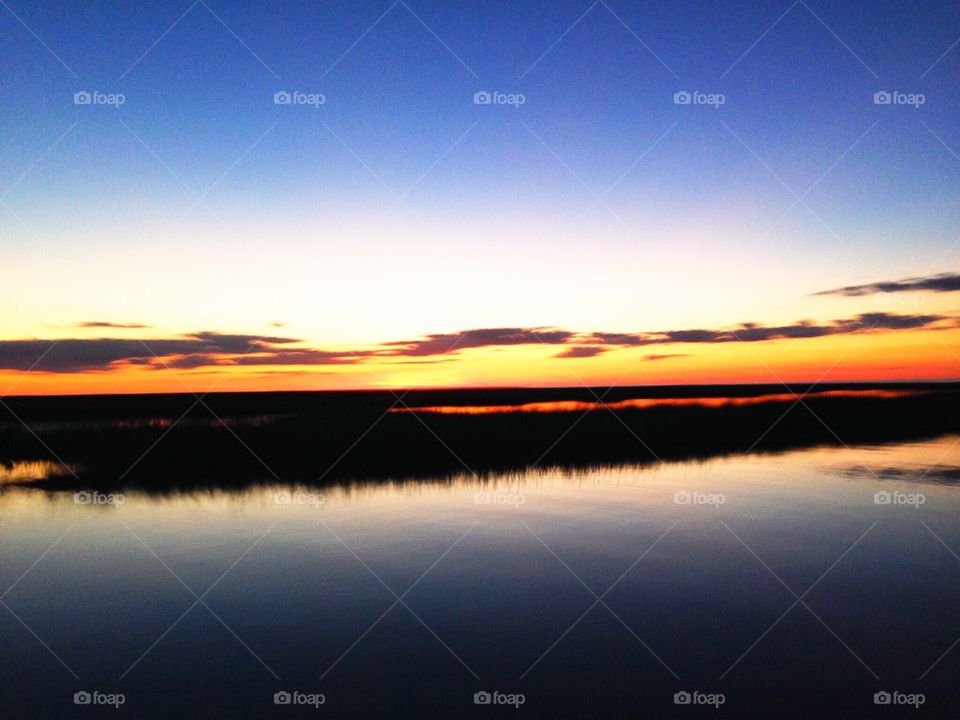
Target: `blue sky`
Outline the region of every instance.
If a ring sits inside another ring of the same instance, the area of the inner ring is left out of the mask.
[[[463,3],[184,4],[90,7],[67,3],[13,4],[9,6],[80,79],[76,79],[8,12],[3,15],[4,65],[15,69],[4,88],[5,175],[16,178],[76,119],[82,123],[45,164],[10,195],[11,206],[54,221],[66,195],[86,200],[104,190],[159,204],[189,192],[170,176],[153,181],[156,164],[114,119],[120,118],[197,193],[216,181],[276,120],[280,123],[208,197],[226,211],[255,200],[265,208],[380,203],[385,189],[320,123],[321,119],[396,193],[404,191],[477,121],[481,122],[407,196],[412,207],[433,211],[557,213],[591,206],[591,192],[602,193],[676,121],[678,126],[606,196],[620,214],[638,217],[653,207],[707,215],[716,205],[765,220],[791,197],[720,121],[801,194],[877,120],[880,124],[809,197],[817,212],[844,229],[874,231],[883,251],[885,228],[943,235],[935,215],[954,221],[955,160],[919,121],[958,148],[956,75],[960,53],[952,53],[919,79],[960,34],[960,12],[934,3],[913,8],[892,4],[835,7],[784,3],[667,4],[642,10],[627,3]],[[69,102],[76,88],[125,93],[128,102],[117,111],[92,113]],[[272,92],[285,88],[324,93],[328,102],[314,113],[272,106]],[[527,102],[514,112],[471,104],[477,88],[524,93]],[[677,89],[725,93],[725,106],[711,113],[671,103]],[[873,106],[870,98],[878,88],[925,93],[923,108]]]

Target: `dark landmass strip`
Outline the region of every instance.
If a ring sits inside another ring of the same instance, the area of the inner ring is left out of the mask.
[[[7,417],[0,416],[0,464],[53,459],[51,452],[77,472],[29,482],[42,488],[131,488],[159,492],[219,487],[231,488],[276,481],[319,485],[392,479],[397,480],[553,466],[585,468],[612,463],[702,459],[732,453],[779,451],[813,446],[914,441],[960,432],[960,383],[859,383],[818,385],[799,403],[795,399],[716,407],[694,405],[635,408],[474,415],[390,412],[391,408],[462,405],[516,405],[569,400],[614,402],[638,398],[752,397],[788,393],[783,385],[520,389],[252,393],[150,395],[6,398]],[[837,390],[915,390],[898,397],[822,395]],[[789,390],[802,397],[812,386],[792,385]]]

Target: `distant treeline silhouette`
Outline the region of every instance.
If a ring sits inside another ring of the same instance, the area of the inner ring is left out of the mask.
[[[960,384],[823,384],[800,402],[793,400],[724,407],[670,406],[636,409],[474,415],[390,413],[389,408],[448,405],[505,405],[565,400],[594,401],[599,394],[607,402],[646,397],[745,397],[786,392],[782,385],[567,389],[513,389],[397,392],[231,393],[204,395],[162,395],[9,398],[4,401],[31,428],[29,432],[12,414],[0,424],[0,463],[53,459],[50,451],[76,471],[30,483],[49,488],[132,488],[160,492],[216,487],[231,488],[276,481],[313,485],[436,477],[553,466],[583,468],[615,463],[702,459],[725,454],[779,451],[819,445],[846,445],[920,440],[960,431]],[[844,389],[915,390],[914,394],[894,398],[818,396],[821,391]],[[789,389],[802,397],[810,386],[794,385]]]

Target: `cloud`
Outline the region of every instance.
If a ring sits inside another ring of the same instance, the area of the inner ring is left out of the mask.
[[[556,358],[586,358],[593,357],[607,351],[610,348],[599,346],[572,346],[553,356]]]
[[[399,356],[414,357],[445,354],[473,348],[530,344],[559,344],[572,339],[576,334],[572,332],[550,328],[487,328],[467,330],[460,333],[432,334],[416,340],[394,341],[383,344],[388,349],[380,354],[387,356]]]
[[[272,346],[304,342],[299,339],[272,336],[254,335],[224,334],[208,331],[204,331],[190,334],[189,337],[195,338],[200,341],[205,342],[216,348],[216,351],[226,353],[247,353],[256,348],[266,348]]]
[[[901,315],[879,312],[861,314],[851,318],[834,320],[825,324],[818,324],[808,320],[801,320],[789,325],[775,326],[765,326],[752,323],[741,323],[738,327],[718,330],[707,329],[673,330],[633,334],[611,333],[594,333],[582,338],[584,343],[602,343],[627,347],[669,344],[687,344],[741,342],[757,342],[775,340],[812,338],[833,335],[872,331],[914,329],[930,327],[942,322],[953,321],[953,326],[957,326],[956,318],[938,315]]]
[[[104,329],[108,328],[113,329],[146,329],[151,326],[134,323],[118,323],[103,321],[85,321],[74,325],[74,327],[83,328],[87,328]]]
[[[233,366],[274,367],[355,365],[383,359],[398,363],[425,363],[452,360],[456,354],[469,349],[526,345],[547,345],[559,348],[554,358],[591,358],[615,348],[805,339],[855,333],[960,327],[960,318],[931,314],[905,315],[877,312],[824,322],[802,320],[788,325],[768,326],[745,322],[731,329],[687,329],[632,333],[576,332],[554,328],[483,328],[454,333],[430,334],[418,339],[388,342],[368,348],[335,350],[302,347],[304,340],[289,337],[235,334],[201,331],[173,337],[137,339],[121,338],[0,340],[0,369],[57,373],[108,371],[132,365],[158,370],[171,369],[223,368]],[[642,360],[653,361],[685,356],[681,353],[649,354]]]
[[[952,273],[940,273],[940,274],[867,284],[847,286],[819,292],[813,295],[818,296],[838,296],[853,297],[881,293],[915,292],[920,291],[939,292],[953,292],[960,291],[960,274]]]
[[[112,338],[41,340],[0,340],[0,369],[17,370],[33,369],[43,372],[80,372],[108,370],[119,364],[127,364],[192,367],[223,364],[221,356],[244,355],[253,352],[271,351],[276,346],[301,341],[290,338],[224,334],[204,331],[173,338],[152,338],[142,339]]]
[[[656,361],[674,358],[689,357],[689,354],[679,353],[674,353],[670,354],[653,354],[647,355],[642,359],[645,361]]]

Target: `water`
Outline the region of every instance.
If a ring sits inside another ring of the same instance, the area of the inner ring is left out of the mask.
[[[444,717],[687,717],[706,711],[718,717],[897,715],[948,716],[958,700],[960,617],[959,437],[919,443],[723,458],[695,464],[608,467],[579,472],[548,470],[478,479],[467,473],[453,478],[318,489],[282,486],[183,494],[85,495],[6,487],[0,497],[0,702],[4,717]],[[922,708],[874,706],[874,692],[922,693]],[[75,706],[74,694],[83,691],[124,696],[120,708]],[[475,692],[497,692],[520,707],[475,705]],[[675,704],[674,694],[687,691],[701,701],[724,702],[717,710]],[[319,707],[274,705],[274,693],[287,691],[303,702],[325,700]]]

